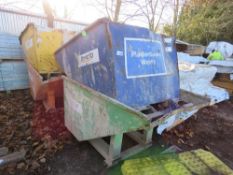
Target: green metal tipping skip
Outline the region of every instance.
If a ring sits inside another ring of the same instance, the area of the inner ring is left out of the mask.
[[[83,141],[88,140],[105,159],[106,163],[110,166],[119,160],[124,159],[150,146],[154,127],[160,135],[164,130],[171,128],[187,119],[199,109],[210,104],[209,99],[186,92],[180,91],[177,78],[179,79],[176,59],[177,55],[174,46],[174,39],[171,38],[165,39],[158,37],[165,42],[161,45],[164,53],[168,59],[175,59],[168,64],[165,60],[167,71],[172,63],[171,69],[175,69],[175,74],[157,75],[156,71],[153,67],[149,66],[147,71],[144,66],[141,71],[145,72],[150,71],[155,72],[150,76],[135,77],[125,76],[124,65],[124,52],[118,53],[118,57],[114,58],[98,56],[98,61],[88,62],[89,57],[94,58],[98,52],[97,51],[105,52],[106,50],[99,45],[97,50],[93,47],[97,47],[95,41],[91,42],[93,53],[89,53],[89,46],[81,45],[75,42],[80,36],[83,43],[91,37],[106,40],[102,31],[100,36],[90,34],[94,27],[92,26],[84,30],[88,34],[83,38],[79,34],[72,39],[56,52],[56,56],[59,63],[67,75],[67,77],[63,77],[64,89],[65,125],[79,141]],[[122,145],[123,135],[126,135],[133,139],[138,144],[122,152]],[[125,46],[130,43],[134,46],[131,42],[133,40],[127,40],[123,35],[124,32],[121,32],[121,39],[118,37],[119,45],[113,43],[112,47],[119,47],[123,51]],[[85,64],[79,61],[81,57],[76,55],[81,53],[72,52],[79,47],[84,48],[83,52],[88,52],[87,56],[83,55]],[[103,86],[106,87],[115,87],[116,92],[121,94],[120,99],[113,95],[115,92],[108,93],[102,88],[98,89]],[[146,56],[156,60],[158,55],[151,52],[150,45],[143,45],[150,50],[151,54],[137,55],[143,60],[145,55]],[[111,74],[106,73],[108,70],[104,61],[107,61],[110,66],[118,66],[116,72]],[[130,30],[134,30],[133,26],[128,27],[121,24],[113,24],[109,26],[116,27],[118,32],[119,27],[126,28],[130,28]],[[110,80],[112,75],[114,74],[118,75],[118,87]],[[151,32],[146,29],[142,29],[147,37]],[[137,104],[136,103],[138,96],[142,96],[145,92],[148,99],[144,96],[140,98]],[[135,38],[136,32],[127,32],[128,37],[133,34]],[[141,50],[136,44],[135,49],[139,51]],[[127,97],[130,101],[121,100]],[[114,42],[109,35],[110,42]],[[105,137],[110,137],[110,139],[102,139]],[[148,94],[153,94],[150,99]],[[141,42],[146,40],[135,40]],[[75,55],[79,59],[75,60]],[[130,62],[134,61],[133,57]],[[160,94],[156,98],[156,94]],[[110,79],[107,81],[106,77]],[[155,99],[160,96],[161,98]]]

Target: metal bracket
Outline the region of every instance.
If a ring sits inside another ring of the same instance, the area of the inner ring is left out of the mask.
[[[92,140],[89,141],[94,148],[105,158],[105,161],[108,166],[113,166],[111,165],[115,164],[121,160],[123,160],[130,156],[142,151],[151,146],[152,136],[153,132],[153,128],[148,130],[143,130],[141,134],[139,131],[137,131],[130,133],[126,133],[129,137],[136,141],[138,144],[126,150],[122,151],[122,146],[123,134],[114,135],[110,137],[110,142],[109,144],[101,138]]]

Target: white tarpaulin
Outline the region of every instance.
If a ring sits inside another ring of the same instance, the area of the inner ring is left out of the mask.
[[[216,103],[229,99],[229,95],[227,91],[224,89],[215,86],[211,84],[211,82],[215,75],[217,71],[217,68],[212,66],[206,65],[195,64],[191,64],[186,62],[179,61],[179,65],[180,83],[180,88],[194,93],[194,94],[198,94],[202,96],[206,96],[210,98],[212,103],[212,104]]]
[[[221,52],[225,59],[226,58],[231,57],[233,53],[233,45],[227,42],[221,41],[212,41],[214,42],[210,42],[206,49],[206,53],[211,53],[213,49],[214,50],[217,50]]]
[[[205,62],[206,59],[202,57],[190,56],[188,54],[184,53],[178,53],[179,70],[180,80],[180,88],[187,91],[203,96],[207,96],[211,101],[211,104],[213,104],[229,99],[229,95],[227,91],[226,90],[212,85],[211,82],[215,75],[217,71],[217,68],[215,67],[203,64],[191,64],[194,63]],[[172,127],[175,122],[178,119],[185,120],[187,119],[195,113],[198,111],[196,110],[192,110],[194,111],[183,112],[174,115],[170,117],[157,127],[157,133],[160,134],[167,128]],[[188,63],[191,62],[193,63]]]
[[[188,67],[189,69],[195,65],[196,64],[201,63],[199,62],[205,63],[209,65],[213,66],[217,68],[217,72],[220,73],[233,73],[233,59],[219,60],[214,60],[210,61],[204,58],[205,57],[197,56],[190,56],[190,55],[186,53],[178,52],[177,54],[178,58],[178,62],[180,63],[184,62],[191,63],[193,64],[182,65],[184,69],[184,66]]]
[[[233,73],[233,60],[212,60],[214,61],[210,61],[209,64],[210,65],[215,66],[217,68],[217,72],[220,73],[231,73],[229,74]]]
[[[181,52],[177,52],[178,59],[179,63],[181,61],[192,63],[195,64],[197,64],[201,62],[208,62],[208,60],[203,57],[199,56],[190,56],[189,54]]]

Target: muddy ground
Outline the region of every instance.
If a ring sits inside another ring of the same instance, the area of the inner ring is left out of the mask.
[[[37,110],[43,108],[41,104],[34,104],[28,90],[22,90],[9,93],[0,92],[0,147],[8,147],[10,152],[18,151],[24,149],[26,153],[25,159],[16,163],[11,163],[6,166],[0,168],[0,175],[10,174],[25,175],[29,174],[52,175],[67,175],[104,174],[106,167],[102,158],[88,142],[78,142],[66,131],[62,125],[62,111],[56,114],[58,122],[53,122],[52,126],[48,125],[46,121],[49,120],[54,121],[54,116],[50,114],[46,115]],[[161,136],[155,136],[154,141],[166,146],[171,145],[175,145],[184,150],[190,150],[198,148],[202,148],[210,151],[216,155],[233,169],[233,100],[229,100],[213,106],[202,109],[190,119],[170,131],[165,133]],[[47,127],[38,127],[39,124]],[[42,116],[43,120],[37,120]]]
[[[170,144],[176,145],[183,150],[190,150],[200,148],[211,151],[213,153],[217,156],[229,166],[233,169],[233,109],[233,100],[229,100],[213,106],[205,108],[201,110],[191,118],[179,126],[169,132],[163,134],[162,139],[165,143]]]

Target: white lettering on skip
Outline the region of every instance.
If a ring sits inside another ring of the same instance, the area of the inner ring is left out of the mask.
[[[141,64],[144,65],[155,65],[156,63],[156,61],[154,60],[141,60]]]
[[[130,56],[134,58],[138,58],[153,57],[157,57],[161,56],[161,53],[159,51],[155,52],[150,52],[136,51],[131,51]]]

